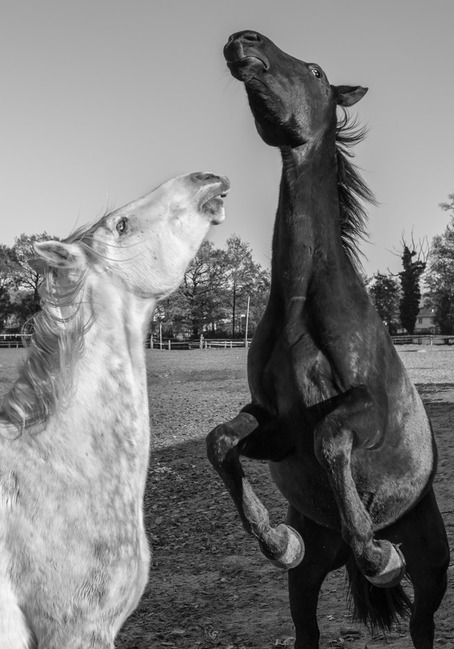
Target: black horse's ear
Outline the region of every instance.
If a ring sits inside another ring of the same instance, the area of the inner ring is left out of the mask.
[[[335,94],[337,104],[343,106],[348,107],[353,105],[359,101],[366,93],[369,89],[359,86],[333,86]]]

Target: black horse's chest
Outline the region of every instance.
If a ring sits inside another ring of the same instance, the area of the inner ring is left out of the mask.
[[[289,341],[287,336],[281,335],[276,339],[272,349],[265,353],[261,350],[254,350],[261,358],[268,358],[262,366],[261,372],[256,372],[252,378],[251,385],[252,392],[260,395],[261,405],[276,414],[279,418],[294,417],[296,412],[301,413],[333,395],[332,378],[332,371],[329,363],[324,355],[307,332],[301,332],[294,341]]]

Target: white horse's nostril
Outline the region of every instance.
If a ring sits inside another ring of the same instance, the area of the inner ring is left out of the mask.
[[[197,172],[192,176],[195,181],[217,180],[221,178],[215,174],[208,172]]]

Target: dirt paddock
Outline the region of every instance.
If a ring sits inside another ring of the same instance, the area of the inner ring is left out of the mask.
[[[260,553],[254,540],[245,535],[230,499],[205,458],[205,435],[217,424],[235,415],[248,399],[245,350],[193,351],[156,351],[148,351],[148,375],[153,445],[145,503],[147,532],[153,549],[153,562],[148,586],[139,607],[123,628],[116,643],[117,649],[209,649],[215,647],[226,649],[293,647],[293,630],[287,599],[286,574],[273,567]],[[452,553],[454,546],[454,347],[403,347],[398,350],[421,394],[432,420],[440,454],[436,488],[439,505],[445,520]],[[351,622],[345,598],[345,573],[340,569],[326,580],[321,593],[318,616],[322,635],[321,647],[412,649],[407,623],[396,626],[387,636],[380,633],[373,637],[365,628]],[[273,524],[282,521],[286,510],[285,503],[270,481],[265,464],[248,462],[246,470],[263,502],[268,506]],[[437,616],[436,647],[454,648],[454,581],[451,567],[447,594]],[[0,350],[0,398],[12,381],[22,354],[20,350]]]

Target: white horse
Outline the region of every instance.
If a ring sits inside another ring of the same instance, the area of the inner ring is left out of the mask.
[[[144,197],[109,214],[88,229],[80,230],[64,242],[52,241],[37,243],[35,247],[44,275],[42,312],[37,316],[34,337],[18,379],[4,399],[0,417],[0,649],[110,649],[122,624],[136,607],[147,582],[150,555],[144,530],[142,507],[149,455],[149,424],[144,345],[144,338],[156,301],[174,291],[212,223],[218,223],[224,219],[223,198],[230,186],[226,178],[207,173],[195,173],[172,179]]]

